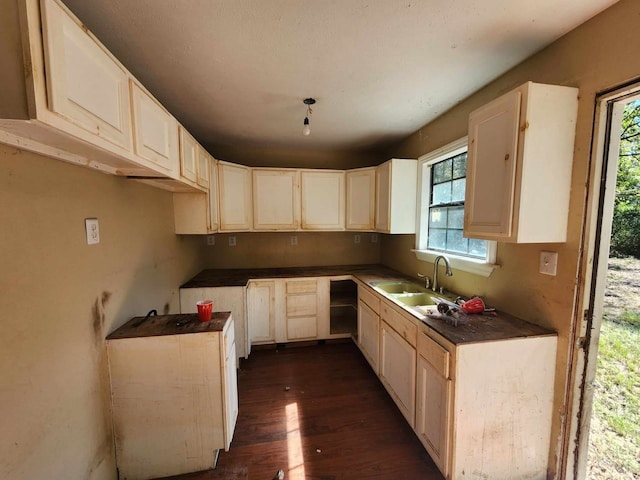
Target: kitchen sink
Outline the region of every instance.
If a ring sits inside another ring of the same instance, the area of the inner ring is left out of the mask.
[[[386,293],[391,294],[405,294],[426,293],[429,291],[427,289],[417,284],[409,282],[377,282],[372,285],[376,288]]]
[[[389,296],[399,302],[407,306],[411,307],[429,305],[434,305],[437,303],[438,299],[431,294],[425,291],[420,293],[413,293],[393,294]]]

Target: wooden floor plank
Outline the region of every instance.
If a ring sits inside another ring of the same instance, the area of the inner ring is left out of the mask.
[[[294,348],[288,347],[277,350],[259,350],[252,352],[250,359],[243,361],[239,373],[239,417],[230,451],[221,453],[215,470],[171,477],[172,480],[271,480],[279,469],[285,470],[285,480],[353,480],[358,479],[445,480],[438,470],[353,342]]]

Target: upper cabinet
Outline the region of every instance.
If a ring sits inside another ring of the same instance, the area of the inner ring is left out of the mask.
[[[3,143],[110,174],[137,178],[154,186],[177,192],[205,191],[194,182],[182,182],[179,170],[178,123],[141,84],[59,0],[8,0],[3,2],[0,26],[4,40],[0,46],[0,56],[3,60],[3,67],[9,74],[4,76],[0,93],[0,137]]]
[[[352,170],[346,172],[346,230],[361,230],[370,231],[375,229],[375,175],[376,169],[372,167]]]
[[[254,168],[252,172],[253,182],[253,226],[255,230],[296,230],[300,227],[298,170],[288,169]]]
[[[94,135],[101,137],[127,150],[131,148],[131,122],[128,72],[72,18],[53,0],[41,1],[42,11],[47,90],[50,110],[60,115]]]
[[[300,172],[301,196],[302,229],[309,230],[345,230],[345,171],[319,170],[304,170]]]
[[[180,173],[181,177],[189,181],[196,183],[197,177],[199,146],[196,140],[180,125]]]
[[[383,233],[402,234],[415,233],[417,192],[417,159],[398,159],[394,158],[378,166],[376,170],[376,193],[375,230]]]
[[[151,96],[137,83],[132,80],[130,81],[134,132],[134,145],[136,154],[156,164],[173,176],[177,176],[180,156],[179,151],[178,126],[177,121]]]
[[[518,243],[565,242],[566,238],[574,142],[579,91],[575,88],[538,84],[529,82],[471,113],[469,119],[469,143],[464,222],[464,237]]]
[[[217,178],[217,161],[207,155],[205,165],[198,166],[200,169],[205,168],[209,171],[208,178],[210,178],[209,187],[206,193],[173,193],[173,199],[174,221],[176,234],[208,234],[218,232],[219,226],[218,191]]]
[[[247,231],[252,229],[252,192],[251,169],[248,167],[225,162],[219,162],[218,174],[219,194],[219,231],[224,232]]]

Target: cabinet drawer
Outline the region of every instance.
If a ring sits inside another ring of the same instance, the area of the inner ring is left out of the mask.
[[[316,293],[317,287],[317,281],[314,279],[310,280],[306,280],[286,281],[286,294]]]
[[[446,378],[449,378],[449,360],[450,354],[448,350],[447,350],[426,334],[422,333],[418,336],[418,353],[429,363],[433,366],[436,371]]]
[[[317,319],[314,315],[313,317],[303,317],[287,318],[287,340],[299,340],[317,338]]]
[[[317,298],[315,293],[313,294],[291,295],[286,297],[286,317],[303,316],[309,316],[316,315],[317,311]]]
[[[416,346],[417,326],[410,320],[406,318],[401,314],[393,309],[390,305],[383,301],[380,308],[381,310],[380,316],[385,321],[408,342],[414,347]]]
[[[372,293],[365,288],[359,285],[358,292],[359,299],[369,306],[376,314],[380,314],[380,301],[376,294]]]

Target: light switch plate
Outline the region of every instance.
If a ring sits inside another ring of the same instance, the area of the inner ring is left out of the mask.
[[[100,242],[99,227],[99,223],[97,218],[86,218],[85,221],[86,239],[88,245],[98,244]]]
[[[557,271],[557,262],[558,256],[557,252],[541,251],[540,255],[540,259],[539,272],[548,275],[555,276]]]

